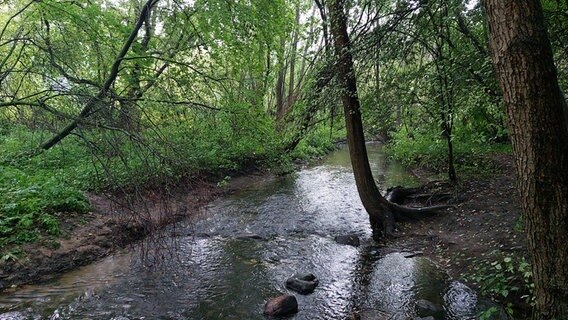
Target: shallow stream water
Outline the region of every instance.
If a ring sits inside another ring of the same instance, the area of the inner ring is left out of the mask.
[[[426,301],[439,309],[430,313],[435,319],[474,319],[478,309],[478,299],[475,293],[462,283],[452,280],[431,261],[400,248],[387,250],[371,242],[367,216],[359,200],[353,178],[347,150],[343,148],[331,154],[321,163],[285,177],[260,178],[243,189],[210,203],[205,214],[197,220],[184,222],[166,231],[167,237],[161,240],[162,250],[152,251],[153,257],[162,256],[162,265],[150,267],[152,259],[132,252],[109,257],[96,263],[65,274],[55,281],[43,285],[26,286],[0,294],[0,320],[18,319],[263,319],[263,304],[268,298],[283,293],[292,293],[285,288],[285,280],[296,272],[311,272],[318,277],[320,283],[313,294],[297,295],[300,311],[291,319],[346,319],[357,313],[364,319],[410,319],[425,314],[417,309],[417,303]],[[414,184],[412,178],[399,166],[386,160],[379,145],[369,145],[371,167],[380,187]],[[334,236],[356,233],[362,241],[359,247],[336,244]],[[258,235],[252,240],[250,234]]]

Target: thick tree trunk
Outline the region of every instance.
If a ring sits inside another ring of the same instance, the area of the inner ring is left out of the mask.
[[[358,191],[362,202],[369,216],[374,238],[378,239],[387,234],[391,234],[394,230],[394,215],[389,203],[381,194],[373,178],[368,159],[361,118],[360,105],[358,98],[355,75],[347,30],[347,21],[344,11],[344,0],[332,0],[329,9],[331,21],[331,32],[334,42],[337,59],[337,71],[343,92],[342,97],[347,133],[347,139],[351,161]]]
[[[485,0],[490,30],[490,44],[492,57],[503,93],[515,159],[523,212],[527,230],[529,248],[532,258],[536,296],[536,309],[532,319],[568,319],[568,130],[566,126],[565,103],[559,87],[550,44],[544,22],[541,4],[539,0]]]

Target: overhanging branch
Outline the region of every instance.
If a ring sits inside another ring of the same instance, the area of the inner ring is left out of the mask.
[[[96,96],[92,97],[87,103],[75,120],[69,124],[60,132],[47,141],[40,145],[39,149],[47,150],[56,145],[78,127],[79,124],[93,112],[95,107],[107,94],[118,75],[120,66],[124,58],[130,49],[132,44],[136,38],[140,29],[144,23],[152,7],[156,4],[158,0],[148,0],[143,7],[141,11],[135,26],[122,48],[112,66],[110,72],[103,85]]]

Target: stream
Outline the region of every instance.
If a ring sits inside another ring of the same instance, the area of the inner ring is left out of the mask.
[[[106,258],[98,262],[64,274],[56,280],[46,284],[23,286],[11,292],[0,293],[0,320],[31,319],[262,319],[265,300],[283,293],[296,294],[300,311],[290,319],[346,319],[357,313],[363,319],[413,319],[419,316],[431,316],[435,319],[474,319],[480,308],[476,293],[460,282],[450,279],[446,273],[429,260],[403,248],[386,248],[376,245],[372,240],[367,216],[358,197],[346,147],[327,156],[321,163],[283,177],[262,177],[241,190],[213,201],[200,218],[180,223],[165,231],[168,236],[160,239],[159,248],[148,253],[143,260],[140,248]],[[408,186],[416,183],[401,166],[386,160],[380,145],[369,144],[369,157],[374,175],[381,188],[400,184]],[[311,295],[300,295],[285,288],[285,280],[297,272],[311,272],[319,278],[319,285]],[[335,243],[334,236],[356,234],[362,240],[359,247]],[[155,257],[163,262],[158,266],[148,266]],[[425,314],[428,304],[437,307]]]

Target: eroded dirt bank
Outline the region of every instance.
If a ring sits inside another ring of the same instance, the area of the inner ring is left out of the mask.
[[[47,238],[35,243],[25,244],[22,248],[21,258],[11,258],[0,261],[0,291],[10,290],[17,286],[24,284],[44,282],[58,276],[61,273],[90,263],[116,252],[172,223],[201,214],[206,204],[221,195],[229,193],[258,178],[255,173],[231,180],[228,185],[220,187],[213,183],[203,182],[195,183],[182,191],[170,192],[166,194],[147,190],[130,197],[109,197],[101,195],[87,194],[93,210],[86,214],[68,214],[61,221],[62,236],[55,240]]]

